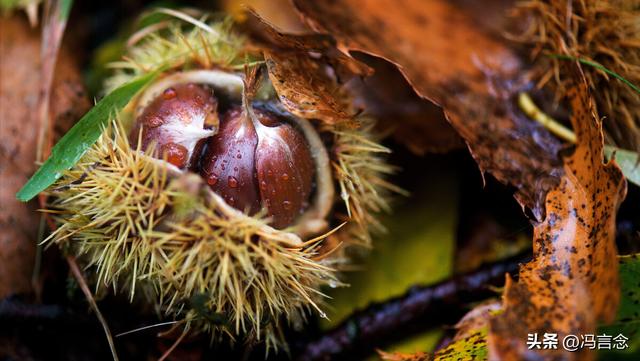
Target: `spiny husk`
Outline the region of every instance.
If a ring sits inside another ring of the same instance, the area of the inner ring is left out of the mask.
[[[27,12],[30,7],[37,7],[41,2],[41,0],[0,0],[0,13],[4,14],[17,9],[23,9]]]
[[[170,69],[190,67],[217,68],[231,70],[239,70],[244,67],[246,58],[238,56],[244,44],[245,38],[232,31],[233,24],[228,18],[222,21],[202,22],[206,28],[192,26],[185,28],[186,23],[182,22],[172,21],[162,26],[148,26],[132,36],[127,54],[122,61],[111,63],[110,67],[117,69],[114,75],[107,80],[105,86],[108,92],[140,75],[162,68]],[[201,21],[207,20],[203,15]]]
[[[345,203],[348,213],[347,221],[351,222],[340,232],[342,243],[371,245],[371,232],[384,231],[384,228],[375,216],[382,211],[390,211],[389,200],[392,193],[405,193],[384,179],[395,172],[395,168],[387,164],[385,156],[390,150],[378,144],[379,137],[373,131],[375,120],[368,117],[358,117],[357,122],[359,126],[353,127],[353,120],[346,119],[335,124],[320,124],[321,131],[332,133],[336,145],[333,160],[334,176],[341,188],[341,196]],[[142,36],[133,36],[137,41],[136,45],[132,46],[124,62],[114,64],[121,70],[107,82],[109,87],[121,84],[139,75],[162,67],[179,70],[187,65],[195,63],[204,68],[211,67],[231,70],[244,68],[247,59],[253,59],[256,63],[260,63],[261,57],[242,51],[250,47],[246,46],[247,39],[233,32],[233,24],[227,19],[222,22],[205,22],[211,32],[196,26],[184,27],[185,23],[180,21],[173,22],[163,28],[149,31],[141,30]],[[346,94],[340,94],[344,101],[350,97]]]
[[[319,309],[316,303],[319,285],[338,282],[328,261],[314,259],[317,255],[318,240],[298,245],[292,245],[290,234],[272,229],[260,218],[244,216],[229,217],[226,212],[202,194],[206,189],[196,174],[171,175],[164,164],[130,148],[125,132],[114,122],[74,168],[66,172],[50,193],[56,198],[50,209],[54,210],[60,226],[46,241],[70,248],[89,267],[95,269],[98,287],[126,288],[132,296],[139,286],[151,288],[161,309],[179,319],[185,319],[189,325],[217,333],[222,332],[232,336],[246,334],[257,339],[265,337],[274,347],[277,339],[274,329],[282,315],[288,321],[297,321],[308,307]],[[204,308],[193,307],[194,300],[203,297]],[[265,331],[264,321],[271,322]],[[208,322],[214,318],[219,322]]]
[[[389,202],[391,194],[407,194],[403,190],[384,179],[398,169],[386,162],[386,157],[391,151],[387,148],[379,144],[375,130],[375,120],[368,117],[359,117],[360,126],[356,128],[339,124],[325,127],[333,133],[335,142],[333,166],[335,177],[338,181],[340,188],[340,195],[346,206],[350,223],[345,230],[348,235],[346,239],[347,243],[357,243],[367,246],[371,245],[371,234],[384,232],[385,228],[379,220],[378,215],[382,212],[390,213],[391,209]]]
[[[547,56],[554,54],[560,54],[595,62],[616,73],[635,84],[640,84],[640,11],[640,3],[636,0],[566,0],[560,1],[533,0],[520,3],[516,9],[515,17],[530,19],[529,25],[525,31],[515,38],[531,45],[541,71],[538,84],[542,86],[548,83],[555,89],[557,99],[564,97],[573,80],[566,67],[567,61]],[[604,123],[608,138],[619,146],[635,150],[640,149],[640,95],[618,80],[612,78],[601,70],[590,66],[583,66],[584,73],[596,99],[599,112],[607,118]]]
[[[333,267],[345,261],[331,244],[323,244],[322,237],[302,240],[296,234],[272,229],[261,216],[250,217],[232,209],[195,174],[180,172],[161,160],[150,158],[130,147],[124,127],[138,108],[139,94],[76,166],[65,174],[50,193],[54,200],[51,206],[60,227],[46,242],[56,243],[77,254],[82,262],[95,271],[97,288],[126,289],[130,295],[141,294],[166,313],[184,322],[184,329],[209,332],[215,337],[243,335],[265,341],[269,347],[282,346],[280,325],[284,322],[298,323],[304,319],[306,311],[313,309],[323,315],[318,306],[323,296],[319,289],[322,285],[339,286]],[[395,169],[385,163],[385,157],[389,150],[378,144],[373,119],[359,116],[356,127],[351,119],[331,124],[315,121],[316,128],[331,144],[332,178],[341,188],[348,215],[345,220],[333,215],[326,222],[335,225],[347,220],[347,225],[334,234],[343,243],[371,244],[371,231],[384,229],[374,214],[389,209],[388,193],[400,190],[383,179]],[[246,51],[245,38],[233,34],[230,23],[213,22],[196,24],[192,18],[189,24],[174,21],[136,34],[125,60],[116,64],[117,73],[108,83],[111,88],[150,71],[165,69],[157,82],[165,81],[179,72],[218,70],[233,72],[251,62],[260,62],[261,58]]]

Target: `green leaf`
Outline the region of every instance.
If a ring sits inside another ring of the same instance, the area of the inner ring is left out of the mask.
[[[74,166],[90,146],[94,144],[100,136],[105,126],[110,121],[112,112],[118,112],[127,105],[133,96],[157,76],[160,70],[146,74],[116,89],[106,96],[81,118],[75,126],[65,134],[53,148],[50,156],[16,195],[19,200],[24,202],[29,201],[56,181],[61,176],[63,171],[67,170]]]
[[[632,151],[626,150],[611,146],[605,146],[605,155],[609,160],[615,151],[615,160],[621,169],[625,177],[631,182],[639,186],[640,186],[640,168],[639,161],[640,159],[638,153]]]
[[[67,21],[73,4],[73,0],[60,0],[60,10],[59,17],[61,21]]]
[[[439,350],[434,354],[433,361],[474,360],[488,360],[487,337],[487,329],[483,328],[462,339],[460,339],[452,343],[445,348]]]
[[[629,348],[625,350],[607,351],[601,351],[599,357],[601,360],[637,360],[640,353],[640,254],[635,255],[619,256],[619,272],[621,292],[621,297],[620,304],[616,320],[612,324],[604,326],[599,329],[599,334],[605,333],[608,335],[615,336],[622,334],[630,339],[628,342]]]

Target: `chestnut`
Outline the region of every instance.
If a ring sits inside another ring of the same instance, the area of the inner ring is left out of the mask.
[[[151,145],[155,143],[155,150],[153,156],[166,159],[166,161],[181,169],[191,166],[198,159],[194,156],[201,140],[214,134],[214,129],[205,129],[205,125],[211,127],[217,127],[217,100],[210,89],[194,83],[180,84],[166,88],[145,107],[143,114],[139,115],[130,134],[130,141],[133,147],[146,152]]]
[[[255,108],[249,112],[237,105],[226,112],[222,118],[218,133],[210,139],[203,159],[201,173],[213,191],[221,196],[229,205],[253,215],[264,208],[272,226],[281,229],[291,225],[300,214],[308,207],[315,177],[315,166],[309,146],[303,134],[285,119],[271,111]]]

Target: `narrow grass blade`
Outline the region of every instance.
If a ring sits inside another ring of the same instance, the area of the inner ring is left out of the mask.
[[[555,54],[551,54],[550,57],[565,60],[577,61],[582,64],[590,66],[600,70],[613,77],[621,81],[635,91],[640,94],[640,87],[639,87],[617,73],[608,69],[602,65],[596,62],[585,59],[567,55]]]
[[[30,200],[57,180],[64,171],[75,165],[89,147],[94,144],[101,134],[104,127],[111,118],[111,113],[119,111],[126,106],[133,96],[157,76],[158,72],[152,72],[134,80],[116,89],[106,96],[81,118],[77,124],[53,147],[51,155],[22,188],[16,195],[18,200],[25,202]]]

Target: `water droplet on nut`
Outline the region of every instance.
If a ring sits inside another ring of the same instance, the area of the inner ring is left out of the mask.
[[[238,186],[238,180],[234,177],[230,176],[228,179],[228,183],[229,187],[233,188],[237,188]]]
[[[163,99],[168,100],[175,98],[177,93],[175,89],[170,87],[170,88],[165,89],[162,95]]]
[[[157,116],[152,116],[147,118],[146,124],[148,127],[153,128],[157,127],[163,124],[165,122],[164,121],[161,117]]]
[[[215,174],[211,174],[207,179],[207,183],[211,186],[212,186],[216,185],[219,179]]]

